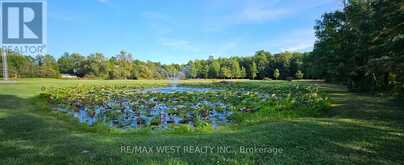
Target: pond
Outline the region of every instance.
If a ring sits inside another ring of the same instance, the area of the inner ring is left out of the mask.
[[[142,90],[141,92],[146,93],[181,93],[185,93],[202,92],[219,91],[218,89],[206,88],[200,88],[190,87],[174,86],[170,86],[168,87],[150,88]]]
[[[62,112],[67,113],[76,118],[82,123],[91,126],[95,124],[102,123],[114,128],[170,128],[176,125],[187,125],[198,128],[205,127],[211,127],[215,128],[235,123],[255,121],[267,119],[269,115],[285,112],[288,114],[318,113],[329,108],[329,100],[327,96],[319,92],[319,88],[314,86],[284,85],[279,86],[255,84],[241,84],[212,84],[179,86],[144,88],[142,85],[130,87],[126,86],[83,86],[63,88],[51,87],[43,89],[41,96],[48,101],[51,106],[56,110]]]
[[[110,127],[121,128],[127,128],[154,127],[167,128],[171,125],[187,124],[193,127],[199,122],[209,123],[214,128],[229,123],[229,116],[232,114],[225,103],[218,101],[211,101],[202,99],[195,99],[199,102],[191,102],[183,96],[195,97],[195,94],[203,95],[203,93],[208,93],[217,92],[223,90],[208,88],[200,88],[171,86],[167,87],[152,88],[129,90],[126,91],[128,95],[120,98],[113,97],[111,93],[107,94],[111,99],[106,102],[97,105],[85,106],[77,101],[75,111],[68,110],[68,107],[59,104],[59,111],[70,113],[73,117],[77,118],[80,122],[91,126],[98,122],[102,122],[107,123]],[[121,111],[115,113],[112,111]]]

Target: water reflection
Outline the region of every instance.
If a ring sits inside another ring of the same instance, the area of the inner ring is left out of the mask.
[[[133,109],[133,104],[130,100],[130,98],[125,98],[127,99],[109,101],[102,105],[98,105],[94,107],[86,107],[78,105],[77,106],[78,111],[72,113],[72,116],[78,119],[82,123],[91,126],[98,122],[104,122],[111,127],[120,128],[129,128],[152,127],[168,128],[171,125],[188,124],[194,127],[196,122],[205,122],[210,124],[214,129],[229,122],[228,117],[232,114],[224,103],[220,102],[213,102],[205,101],[197,103],[190,103],[193,105],[185,113],[178,110],[178,107],[185,107],[184,105],[189,103],[178,101],[173,105],[168,105],[164,102],[160,102],[156,101],[152,98],[146,101],[153,104],[154,106],[149,108],[145,105],[140,105],[141,109]],[[149,93],[156,93],[167,94],[182,93],[205,92],[218,91],[215,89],[203,88],[179,87],[171,86],[173,87],[151,88],[132,92],[138,92],[146,94]],[[57,109],[60,111],[70,113],[71,111],[62,105]],[[207,106],[210,108],[199,112],[195,112],[194,109],[200,109]],[[112,113],[112,111],[117,111],[120,113]],[[120,107],[118,109],[113,107]]]

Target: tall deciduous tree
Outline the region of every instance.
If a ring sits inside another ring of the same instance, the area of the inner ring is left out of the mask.
[[[209,78],[218,78],[220,77],[220,73],[221,67],[219,61],[215,60],[209,65],[209,69],[208,72]]]
[[[54,57],[50,55],[40,56],[39,74],[40,77],[58,77],[59,75],[59,69],[56,61]]]

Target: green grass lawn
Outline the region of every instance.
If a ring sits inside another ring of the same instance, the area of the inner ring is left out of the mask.
[[[235,128],[219,130],[208,133],[175,134],[157,131],[141,130],[133,132],[100,133],[91,129],[81,126],[73,120],[65,119],[60,115],[46,111],[46,107],[37,96],[43,86],[65,87],[80,84],[92,84],[101,85],[105,84],[150,85],[166,85],[169,81],[116,81],[28,79],[18,81],[14,84],[0,84],[0,164],[167,164],[332,164],[404,164],[404,111],[401,104],[393,99],[385,97],[375,97],[347,92],[345,88],[335,85],[319,83],[321,89],[329,94],[333,101],[332,109],[321,117],[282,119],[251,125],[246,125]],[[239,147],[269,147],[282,149],[282,153],[267,153],[251,152],[247,153],[231,152],[195,153],[185,152],[163,153],[156,152],[144,153],[121,152],[121,145],[153,147],[162,146],[182,146],[181,151],[188,146],[209,146],[226,147],[232,151],[239,151]],[[275,84],[306,83],[311,82],[257,81],[248,81],[242,83],[271,83]],[[184,83],[189,83],[202,81],[185,81]],[[202,80],[207,83],[214,80]]]

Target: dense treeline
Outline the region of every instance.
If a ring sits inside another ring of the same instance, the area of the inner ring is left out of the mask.
[[[26,56],[22,55],[12,52],[8,52],[7,58],[8,64],[8,68],[9,76],[13,78],[17,78],[38,77],[58,77],[60,73],[59,72],[59,68],[56,62],[55,58],[49,55],[43,56],[38,56],[34,58],[30,56]],[[0,59],[1,71],[3,68],[2,59]],[[0,52],[2,52],[1,49]]]
[[[60,77],[60,74],[64,74],[73,75],[82,78],[115,79],[156,79],[179,78],[186,78],[239,79],[245,78],[254,79],[302,79],[304,75],[304,67],[303,62],[305,58],[309,57],[310,53],[289,52],[285,52],[273,55],[269,52],[261,50],[251,57],[241,57],[219,58],[210,57],[208,60],[195,60],[183,65],[176,64],[166,65],[149,61],[145,62],[138,60],[134,60],[132,54],[122,51],[117,55],[107,59],[103,54],[99,53],[92,54],[88,56],[84,56],[77,53],[70,54],[66,53],[56,60],[53,56],[48,55],[35,57],[25,56],[10,52],[8,56],[8,64],[11,77]]]
[[[324,14],[315,27],[317,40],[310,60],[311,74],[317,77],[325,78],[329,81],[340,82],[345,84],[350,88],[356,90],[377,92],[386,90],[398,92],[404,89],[404,0],[352,0],[348,2],[343,10]]]
[[[303,62],[304,58],[310,55],[309,53],[289,52],[284,52],[277,54],[272,55],[271,53],[263,50],[257,51],[255,55],[251,57],[239,57],[223,58],[215,59],[211,57],[207,60],[197,60],[189,62],[187,66],[190,67],[188,77],[193,78],[216,78],[237,79],[241,78],[258,79],[299,79],[303,78],[303,69],[304,71]]]

